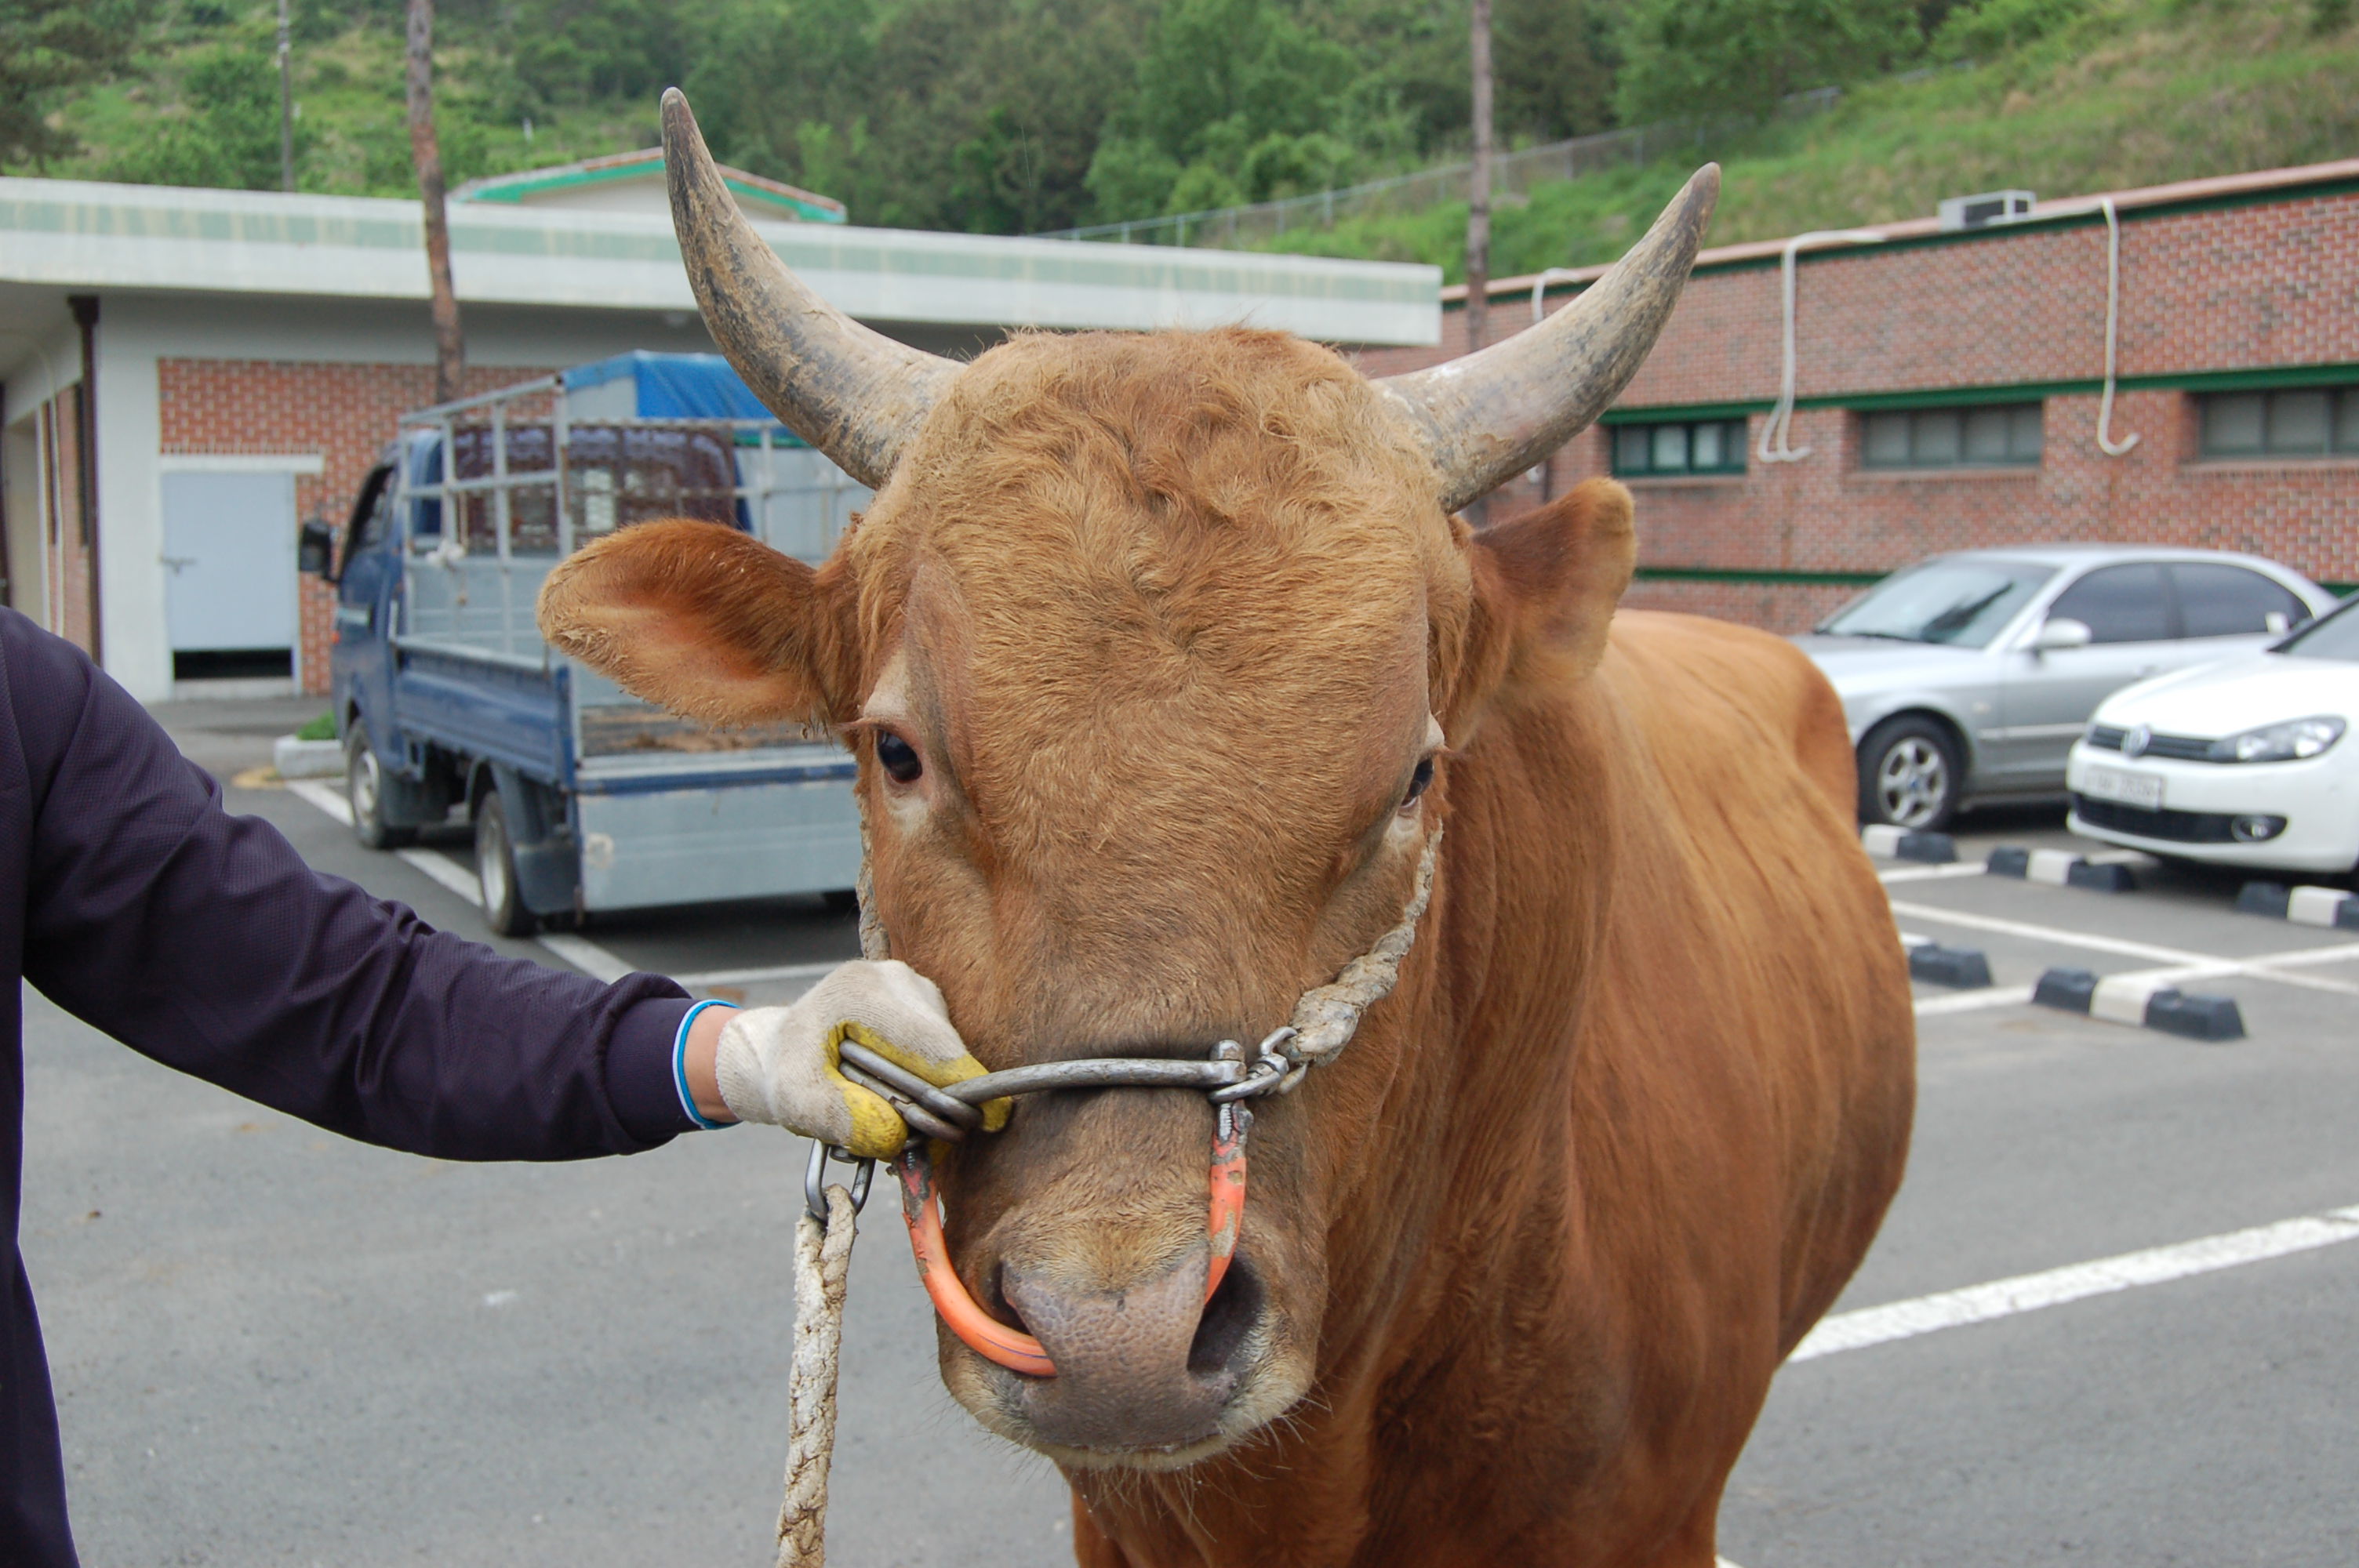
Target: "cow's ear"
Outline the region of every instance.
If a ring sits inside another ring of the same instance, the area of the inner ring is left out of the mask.
[[[538,615],[549,643],[605,675],[635,695],[690,719],[720,727],[784,719],[824,725],[847,720],[856,702],[855,597],[839,561],[817,570],[722,524],[671,520],[634,525],[589,546],[553,569],[540,592]]]
[[[1554,678],[1579,677],[1593,670],[1602,656],[1614,609],[1631,580],[1636,560],[1632,500],[1626,488],[1610,479],[1588,479],[1547,506],[1469,534],[1474,595],[1467,651],[1448,724],[1453,744],[1460,743],[1483,708],[1502,687],[1542,667]]]

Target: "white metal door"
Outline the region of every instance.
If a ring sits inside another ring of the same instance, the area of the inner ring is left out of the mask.
[[[298,619],[294,475],[290,472],[167,472],[161,479],[168,629],[173,652],[290,650],[296,645]]]

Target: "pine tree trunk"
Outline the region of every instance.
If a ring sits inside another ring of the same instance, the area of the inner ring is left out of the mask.
[[[445,184],[432,115],[432,0],[408,0],[407,82],[408,129],[423,207],[436,342],[436,403],[448,403],[461,395],[463,378],[463,341],[452,277],[447,219]]]

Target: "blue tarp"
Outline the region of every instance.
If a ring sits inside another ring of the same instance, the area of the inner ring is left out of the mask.
[[[562,380],[568,391],[583,390],[625,378],[636,383],[636,416],[642,418],[728,418],[773,420],[771,415],[723,357],[716,354],[679,354],[636,351],[566,371]],[[793,433],[779,426],[774,438],[781,445],[804,445]]]

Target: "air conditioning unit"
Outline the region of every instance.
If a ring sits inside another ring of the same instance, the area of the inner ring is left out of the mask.
[[[1939,228],[1944,232],[1964,231],[2020,221],[2030,216],[2038,200],[2034,192],[2022,189],[2010,189],[1940,200],[1938,205]]]

